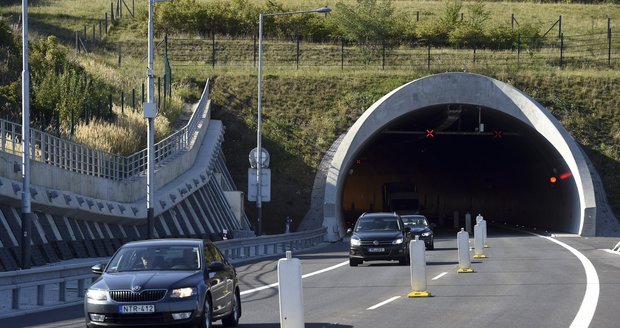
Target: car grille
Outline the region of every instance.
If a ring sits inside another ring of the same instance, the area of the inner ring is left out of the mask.
[[[146,290],[139,292],[135,292],[128,290],[118,290],[110,291],[110,295],[113,300],[119,302],[144,302],[157,301],[163,299],[166,293],[165,289],[160,290]]]
[[[366,246],[372,246],[388,245],[392,245],[392,241],[394,240],[381,241],[378,241],[378,244],[376,245],[372,242],[374,242],[374,240],[362,240],[361,243],[361,245]]]

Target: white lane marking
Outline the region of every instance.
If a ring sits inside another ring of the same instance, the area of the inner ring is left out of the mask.
[[[313,272],[303,275],[302,274],[302,279],[305,278],[313,276],[319,274],[327,272],[348,264],[349,263],[348,259],[347,261],[334,265],[330,267]],[[271,284],[244,291],[241,292],[240,295],[244,295],[271,288],[274,288],[278,286],[278,282]]]
[[[401,297],[399,296],[395,296],[389,299],[372,306],[368,308],[366,309],[368,310],[373,310],[391,302]]]
[[[553,238],[529,232],[527,232],[534,235],[551,241],[567,249],[581,261],[586,273],[586,291],[580,307],[570,327],[573,328],[581,327],[588,328],[593,318],[598,302],[600,290],[599,279],[595,268],[588,258],[578,251],[570,246]]]
[[[448,273],[449,272],[444,272],[440,274],[433,278],[431,279],[433,280],[437,280],[439,279]]]

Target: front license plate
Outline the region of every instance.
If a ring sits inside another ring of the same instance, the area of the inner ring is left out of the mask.
[[[155,306],[153,305],[123,305],[119,306],[119,312],[122,313],[151,313],[155,312]]]
[[[385,250],[385,248],[369,248],[368,251],[371,252],[384,252]]]

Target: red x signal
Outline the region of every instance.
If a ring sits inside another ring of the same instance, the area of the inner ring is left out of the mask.
[[[426,137],[429,138],[434,138],[434,130],[432,129],[428,130],[427,128],[426,133]]]
[[[503,131],[499,130],[495,130],[497,131],[494,131],[494,136],[493,138],[495,139],[502,138],[503,134]]]

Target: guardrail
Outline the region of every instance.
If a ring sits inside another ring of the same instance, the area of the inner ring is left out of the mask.
[[[0,295],[0,303],[10,303],[10,311],[0,311],[0,318],[46,310],[51,308],[77,304],[82,302],[85,290],[97,277],[91,272],[91,265],[107,261],[107,258],[99,258],[72,264],[52,265],[24,270],[8,272],[0,272],[0,294],[10,290],[11,298],[2,300]],[[315,246],[323,241],[326,231],[326,227],[314,230],[287,234],[271,235],[249,238],[222,240],[215,243],[232,264],[245,260],[284,254],[288,250],[300,250]],[[67,297],[70,292],[72,297]],[[55,296],[50,294],[56,292]]]
[[[327,229],[324,227],[319,229],[302,232],[276,235],[268,235],[250,238],[237,239],[218,241],[215,243],[228,259],[233,263],[246,259],[283,254],[288,250],[298,250],[308,248],[316,245],[322,242]]]
[[[31,160],[51,165],[82,174],[94,176],[118,181],[137,177],[147,170],[147,148],[128,156],[122,156],[95,149],[31,128],[30,133],[30,148],[29,153]],[[200,119],[208,101],[209,81],[207,81],[201,100],[186,126],[154,145],[155,150],[154,161],[156,166],[162,165],[163,162],[181,151],[185,151],[191,147],[193,141],[190,137],[194,135]],[[23,155],[22,142],[22,125],[5,120],[0,119],[0,151],[18,155]]]

